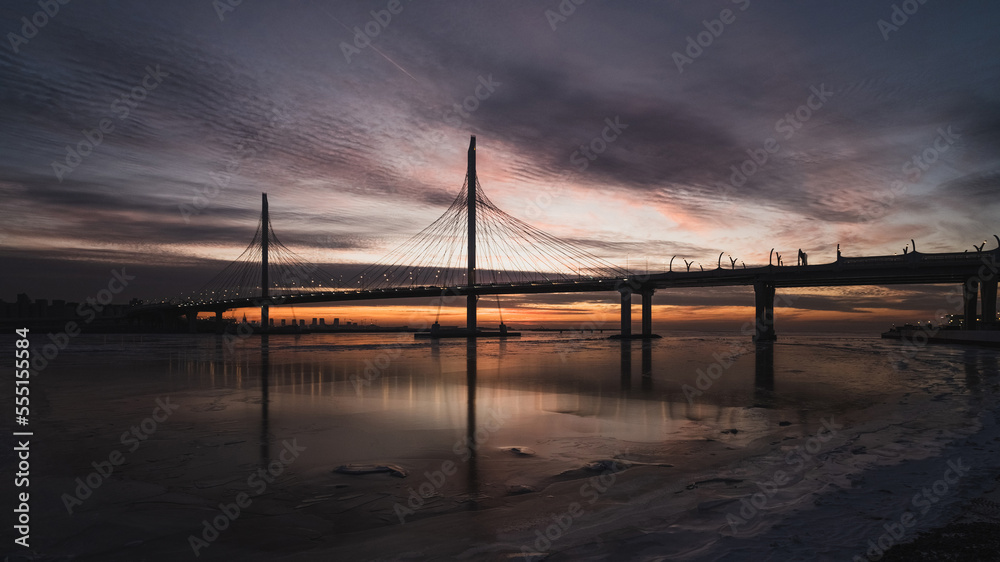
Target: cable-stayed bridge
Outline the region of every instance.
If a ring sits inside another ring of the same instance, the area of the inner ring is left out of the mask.
[[[652,298],[655,291],[681,287],[753,286],[755,291],[755,340],[774,341],[774,305],[776,289],[786,287],[962,283],[963,297],[960,308],[965,315],[967,328],[975,328],[979,296],[985,323],[995,323],[1000,236],[996,250],[977,248],[977,252],[924,254],[916,251],[896,256],[840,257],[830,264],[793,266],[773,265],[724,269],[720,255],[717,269],[701,271],[673,271],[672,262],[667,272],[637,275],[593,255],[585,249],[547,233],[504,212],[485,195],[476,173],[476,139],[472,137],[468,152],[468,169],[462,189],[448,209],[432,224],[346,282],[335,282],[336,276],[304,260],[279,241],[272,228],[266,194],[262,194],[262,212],[255,236],[242,254],[192,296],[136,306],[133,315],[186,314],[193,327],[198,312],[214,312],[219,318],[226,309],[261,307],[261,329],[267,329],[269,308],[274,306],[419,297],[434,298],[466,297],[468,336],[477,334],[477,300],[482,295],[529,294],[618,291],[621,299],[621,336],[632,337],[631,304],[633,294],[641,294],[642,326],[640,337],[652,337]]]

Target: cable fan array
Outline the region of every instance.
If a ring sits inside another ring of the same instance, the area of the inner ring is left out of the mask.
[[[625,271],[559,238],[536,228],[504,212],[487,197],[476,178],[476,284],[521,284],[535,282],[569,282],[583,279],[624,277]],[[468,176],[462,190],[446,211],[430,225],[349,281],[344,288],[365,290],[427,286],[443,287],[467,285]]]
[[[260,219],[253,239],[242,254],[192,296],[184,297],[182,301],[202,303],[261,297],[262,236],[268,236],[268,293],[271,297],[340,290],[374,290],[413,287],[446,287],[467,285],[468,180],[467,176],[460,193],[444,213],[430,225],[338,288],[332,281],[335,276],[303,260],[278,240],[269,221],[266,228]],[[476,251],[477,255],[476,284],[522,284],[626,277],[625,271],[559,238],[536,228],[504,212],[487,197],[476,179]]]
[[[268,241],[268,295],[273,297],[334,290],[330,280],[334,277],[319,267],[303,260],[278,240],[268,219],[267,231]],[[253,239],[241,255],[201,288],[190,300],[213,301],[223,301],[231,299],[257,298],[261,296],[261,270],[263,247],[262,240],[263,220],[260,219]]]

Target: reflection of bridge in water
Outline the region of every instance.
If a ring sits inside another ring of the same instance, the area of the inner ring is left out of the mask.
[[[772,403],[774,390],[774,342],[759,341],[753,344],[754,356],[754,401],[753,405],[766,407]],[[641,342],[640,353],[641,360],[640,375],[641,391],[648,394],[653,391],[653,376],[652,343],[651,339],[645,339]],[[632,360],[633,354],[633,346],[630,341],[622,339],[620,352],[621,360],[620,378],[622,391],[632,390],[633,370]],[[735,356],[725,357],[726,364],[730,364],[736,360]],[[706,368],[706,373],[712,370]],[[721,363],[719,373],[721,377]]]
[[[313,378],[325,376],[319,371],[297,371],[294,366],[286,364],[278,373],[272,373],[271,350],[272,337],[277,341],[295,336],[273,336],[262,334],[259,340],[259,378],[260,404],[259,467],[265,470],[279,459],[272,457],[271,443],[279,444],[280,440],[271,433],[270,414],[272,386],[289,386],[289,381],[297,381],[302,392],[312,395],[316,392],[314,385],[318,384],[332,387],[335,380],[317,381]],[[480,353],[476,338],[468,338],[465,348],[465,370],[464,375],[466,388],[465,419],[465,442],[468,446],[468,458],[465,462],[467,505],[469,510],[479,509],[480,471],[478,463],[479,444],[485,442],[479,421],[483,416],[477,413],[479,378],[478,358]],[[672,393],[676,399],[682,395],[672,383],[670,392],[664,393],[665,388],[655,388],[653,381],[652,339],[639,342],[622,340],[620,344],[621,360],[620,399],[627,398],[632,390],[633,375],[631,358],[635,345],[641,345],[641,397],[652,400],[662,400],[670,406],[663,411],[674,417],[674,406],[678,401],[669,399]],[[774,399],[773,361],[774,345],[768,342],[754,344],[756,361],[753,399],[744,406],[769,407]],[[440,342],[431,341],[430,356],[440,361]],[[498,342],[498,357],[502,359],[508,343],[502,340]],[[676,416],[694,420],[690,411]],[[353,394],[360,396],[359,389],[355,388]],[[331,390],[331,396],[337,394]]]
[[[663,405],[652,410],[664,416],[662,422],[673,420],[720,420],[727,409],[742,410],[748,408],[785,409],[802,399],[802,389],[788,388],[784,394],[775,384],[775,350],[783,346],[774,343],[742,344],[740,354],[745,361],[751,359],[741,351],[753,350],[753,390],[746,392],[746,369],[740,375],[738,386],[745,390],[721,399],[718,389],[705,391],[713,397],[695,404],[680,389],[680,381],[669,379],[671,365],[654,365],[653,348],[668,342],[626,340],[616,344],[604,341],[601,353],[621,348],[621,369],[619,391],[615,392],[604,386],[572,386],[572,393],[593,398],[598,403],[610,399],[606,409],[586,410],[580,415],[616,418],[631,399],[633,405],[648,402]],[[259,377],[255,384],[251,377],[241,378],[247,389],[257,384],[260,394],[259,464],[263,469],[278,459],[272,456],[272,440],[278,449],[282,440],[271,433],[270,415],[272,387],[314,398],[361,399],[369,390],[381,399],[404,387],[412,394],[414,377],[426,384],[426,372],[387,373],[371,385],[351,386],[350,369],[337,371],[316,369],[314,364],[289,362],[287,355],[271,361],[272,346],[288,349],[288,343],[294,336],[265,336],[249,339],[248,344],[259,342]],[[447,395],[439,385],[461,385],[464,378],[464,402],[449,399],[446,404],[459,409],[454,418],[459,424],[464,416],[463,432],[467,444],[482,443],[489,408],[477,407],[486,395],[486,404],[497,404],[491,391],[503,389],[557,397],[569,389],[535,384],[508,386],[507,378],[492,376],[489,371],[481,372],[479,358],[497,358],[501,371],[509,343],[502,341],[484,344],[471,337],[463,347],[430,342],[428,353],[436,370],[441,374],[441,348],[450,350],[454,359],[464,354],[464,370],[453,371],[458,377],[432,382],[425,395],[458,397],[458,393]],[[981,397],[980,381],[993,379],[1000,371],[997,354],[975,348],[964,350],[965,381],[972,398]],[[481,459],[476,447],[470,447],[464,468],[469,509],[478,509],[483,469],[488,470],[489,454]],[[808,408],[797,408],[802,416],[796,421],[804,426],[816,421]],[[642,366],[637,374],[633,368],[632,357],[638,349]],[[616,374],[612,370],[590,381],[612,381]],[[540,409],[546,408],[533,398],[529,403]],[[231,382],[222,378],[217,383],[229,387]],[[248,353],[235,363],[240,364],[250,358]],[[202,360],[192,360],[193,365],[204,366]],[[388,382],[399,377],[402,384]],[[659,425],[652,419],[650,426]],[[429,346],[414,346],[425,350]],[[224,349],[220,342],[218,352]]]
[[[616,291],[621,295],[621,338],[632,337],[632,296],[638,294],[641,300],[641,332],[635,336],[648,339],[652,334],[652,305],[654,292],[680,288],[752,286],[755,294],[755,318],[748,331],[756,341],[775,341],[774,310],[777,289],[786,288],[915,284],[961,284],[966,329],[975,329],[977,315],[987,324],[996,323],[999,238],[997,250],[969,253],[911,253],[893,256],[841,257],[829,264],[794,266],[772,265],[723,270],[720,257],[717,269],[706,271],[675,271],[638,275],[604,261],[583,248],[546,233],[502,211],[483,193],[476,171],[476,144],[473,136],[468,153],[468,169],[462,191],[441,217],[381,260],[369,266],[344,284],[317,266],[303,261],[275,237],[270,221],[267,197],[263,194],[261,218],[255,236],[243,254],[193,296],[135,306],[131,316],[165,322],[167,317],[185,315],[193,331],[198,313],[214,313],[221,324],[222,314],[230,309],[261,307],[261,329],[269,329],[269,307],[424,297],[437,304],[465,296],[467,334],[477,335],[477,300],[484,295],[579,293]]]

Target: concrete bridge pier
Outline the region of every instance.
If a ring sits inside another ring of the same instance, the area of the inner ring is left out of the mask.
[[[969,277],[963,285],[964,318],[963,329],[969,330],[973,330],[977,329],[977,296],[979,289],[979,277]]]
[[[193,334],[197,332],[197,318],[198,312],[194,311],[186,314],[188,322],[188,326],[189,332]]]
[[[642,338],[647,339],[652,338],[652,297],[655,291],[653,288],[645,288],[641,290],[642,304]]]
[[[982,301],[981,307],[982,311],[982,320],[985,326],[990,327],[994,327],[997,322],[997,303],[998,281],[997,276],[995,273],[991,278],[980,281],[980,293]]]
[[[632,291],[629,287],[624,287],[619,289],[621,297],[621,327],[620,336],[622,339],[626,339],[630,338],[632,333],[631,330],[631,303]]]
[[[776,341],[777,337],[774,329],[774,307],[775,287],[773,282],[758,282],[754,284],[755,300],[755,332],[753,337],[753,341],[758,342],[771,342]]]

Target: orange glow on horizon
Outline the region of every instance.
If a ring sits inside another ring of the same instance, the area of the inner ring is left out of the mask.
[[[348,305],[343,306],[291,307],[271,307],[270,316],[278,325],[283,318],[289,324],[303,320],[308,327],[314,319],[324,319],[327,326],[332,326],[336,318],[343,327],[348,321],[361,326],[372,324],[385,327],[427,328],[436,320],[446,326],[464,326],[466,310],[458,306],[441,307],[423,306],[416,307],[395,305],[375,306]],[[880,331],[894,324],[931,321],[937,323],[940,319],[927,317],[926,311],[875,307],[853,312],[823,311],[777,307],[776,312],[776,325],[780,331],[783,326],[800,326],[810,330],[829,328],[842,331]],[[513,328],[550,327],[565,329],[619,329],[620,309],[616,303],[581,305],[545,305],[504,308],[502,312],[503,322]],[[736,332],[754,322],[754,306],[691,306],[653,305],[653,321],[655,329],[665,331],[691,329],[730,330]],[[478,322],[481,327],[494,327],[500,325],[500,315],[495,307],[491,308],[481,303],[478,314]],[[250,308],[227,311],[224,316],[228,319],[241,320],[244,314],[249,322],[259,322],[260,310]],[[632,313],[633,331],[637,331],[641,323],[640,307],[634,302]]]

